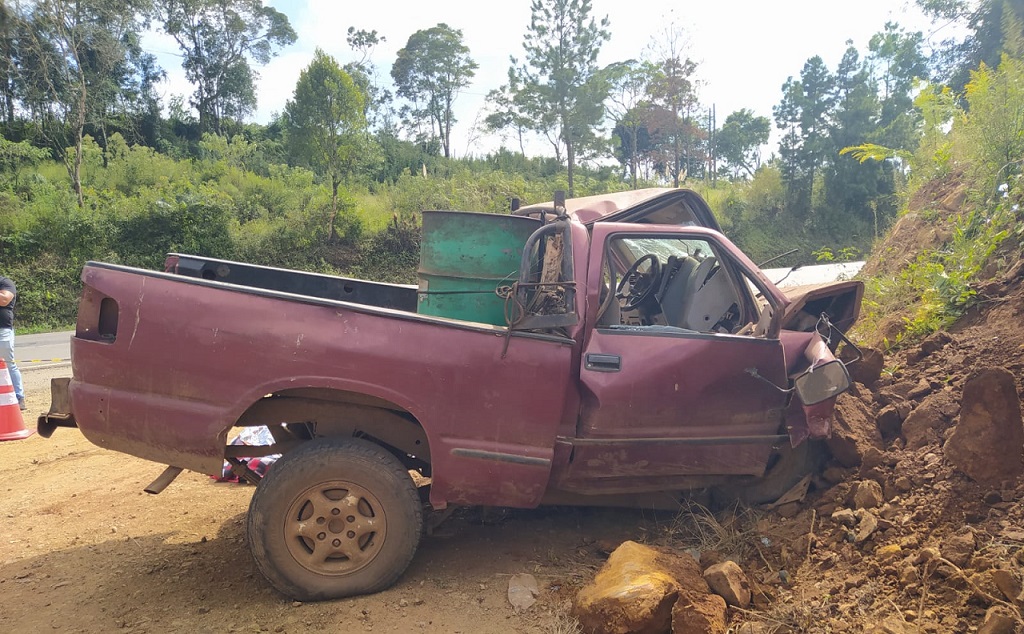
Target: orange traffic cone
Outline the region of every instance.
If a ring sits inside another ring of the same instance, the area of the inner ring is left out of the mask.
[[[4,361],[0,359],[0,441],[15,440],[27,438],[35,432],[26,429],[23,420],[9,371]]]

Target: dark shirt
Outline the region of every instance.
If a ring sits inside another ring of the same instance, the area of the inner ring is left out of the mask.
[[[17,298],[17,292],[14,282],[8,278],[0,275],[0,290],[10,291],[15,294],[15,298],[6,306],[0,306],[0,329],[13,329],[14,309]]]

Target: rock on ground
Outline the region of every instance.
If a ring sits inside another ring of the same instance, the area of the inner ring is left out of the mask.
[[[976,539],[973,533],[969,529],[962,532],[948,537],[941,542],[941,555],[959,567],[964,568],[969,564],[977,546]]]
[[[884,367],[884,355],[880,350],[865,346],[860,346],[862,357],[860,361],[848,365],[851,380],[869,387],[873,386],[879,379]],[[845,362],[851,361],[856,355],[849,347],[844,346],[840,353],[840,358]]]
[[[875,417],[863,400],[849,393],[839,395],[836,404],[835,415],[832,427],[832,437],[827,440],[827,445],[835,459],[844,467],[855,467],[861,464],[866,450],[870,447],[883,450],[882,438],[875,424]]]
[[[971,375],[965,384],[962,398],[960,420],[944,447],[945,455],[957,468],[975,481],[988,482],[1015,478],[1024,472],[1024,429],[1014,375],[1003,368],[985,368]]]
[[[903,419],[897,406],[890,404],[882,408],[876,419],[876,425],[884,439],[890,439],[900,435]]]
[[[667,553],[627,540],[613,552],[591,584],[583,588],[577,595],[573,611],[584,631],[606,634],[649,634],[669,632],[678,612],[687,610],[686,605],[698,606],[700,611],[706,607],[700,596],[709,595],[709,589],[701,574],[698,562],[688,554]]]
[[[881,487],[876,481],[870,480],[863,480],[856,484],[853,491],[853,505],[854,509],[869,509],[881,507],[884,501]]]
[[[750,583],[742,569],[735,563],[731,561],[724,562],[711,566],[704,571],[703,576],[714,593],[720,596],[730,605],[742,608],[746,608],[750,603],[751,597],[751,590]]]
[[[912,450],[919,449],[931,443],[938,442],[941,434],[955,415],[957,408],[955,399],[950,391],[944,390],[927,396],[909,415],[902,423],[901,431],[906,442],[906,448]]]
[[[726,602],[722,597],[715,594],[704,594],[697,592],[683,591],[675,604],[672,614],[671,633],[676,634],[727,634],[727,609]]]
[[[978,634],[1013,634],[1016,623],[1016,619],[1006,608],[999,606],[994,606],[986,612],[982,625],[978,630]]]

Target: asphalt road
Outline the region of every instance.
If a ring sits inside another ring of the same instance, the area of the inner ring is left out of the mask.
[[[24,371],[33,369],[66,365],[70,364],[70,338],[74,331],[57,332],[15,336],[15,359],[19,368]]]

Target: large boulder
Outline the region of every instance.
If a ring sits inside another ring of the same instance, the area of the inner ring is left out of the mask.
[[[659,634],[671,631],[675,617],[673,608],[682,597],[687,605],[704,606],[704,601],[700,597],[709,595],[709,588],[702,576],[699,565],[693,557],[685,553],[676,554],[663,552],[628,540],[616,549],[591,583],[577,594],[573,612],[585,631],[606,634]],[[685,605],[676,610],[686,610]]]
[[[849,393],[843,393],[837,398],[831,436],[826,442],[833,456],[843,467],[856,467],[861,465],[866,450],[870,447],[880,450],[884,449],[881,436],[875,422],[875,417],[863,400]]]
[[[965,383],[961,405],[960,420],[944,446],[944,454],[957,468],[975,481],[990,482],[1015,478],[1024,472],[1024,429],[1014,375],[1004,368],[986,368],[972,374]]]

